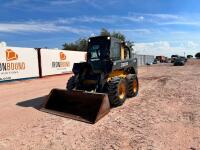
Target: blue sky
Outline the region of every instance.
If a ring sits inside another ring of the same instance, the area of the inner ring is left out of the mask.
[[[136,53],[144,54],[163,55],[169,56],[172,54],[194,54],[198,51],[200,51],[200,1],[196,0],[125,0],[127,1],[119,0],[42,0],[0,0],[0,41],[5,41],[9,46],[28,47],[38,47],[61,48],[63,43],[73,41],[79,38],[98,34],[101,28],[106,28],[110,31],[119,31],[125,34],[128,40],[131,40],[135,42],[135,49]]]

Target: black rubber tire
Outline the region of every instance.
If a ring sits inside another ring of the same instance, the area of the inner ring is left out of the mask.
[[[70,78],[67,83],[66,89],[70,91],[74,89],[76,85],[75,80],[75,76],[74,76],[70,77]]]
[[[108,95],[110,103],[111,106],[114,107],[120,106],[124,103],[126,99],[127,89],[127,84],[125,79],[122,79],[118,77],[114,77],[113,79],[108,82],[107,87]],[[120,85],[121,84],[125,84],[125,91],[126,89],[124,97],[122,99],[119,97],[119,93],[118,88]]]
[[[139,84],[138,80],[137,75],[133,74],[129,74],[129,76],[128,74],[126,78],[127,82],[127,88],[128,86],[127,93],[127,97],[133,97],[137,96],[139,89]],[[133,84],[134,80],[136,83],[136,91],[133,90]]]

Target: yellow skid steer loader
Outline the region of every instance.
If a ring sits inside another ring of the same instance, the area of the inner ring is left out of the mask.
[[[126,43],[119,40],[113,37],[107,36],[99,36],[95,37],[91,37],[88,41],[87,62],[75,63],[73,67],[73,71],[74,75],[69,79],[67,83],[66,90],[57,89],[53,89],[50,93],[41,110],[50,113],[57,115],[74,119],[90,123],[94,123],[107,114],[110,110],[110,106],[114,107],[122,105],[125,101],[127,97],[132,97],[136,96],[138,92],[139,86],[137,75],[137,59],[132,57],[131,48]]]

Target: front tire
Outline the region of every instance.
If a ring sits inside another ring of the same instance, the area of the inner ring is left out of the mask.
[[[108,82],[108,95],[111,106],[116,107],[121,105],[125,102],[127,94],[127,84],[125,79],[122,79],[118,77],[114,77],[113,79]]]
[[[74,76],[70,77],[70,78],[67,83],[67,87],[66,85],[67,90],[72,91],[74,89],[76,85],[75,80],[75,76]]]
[[[126,78],[128,86],[127,95],[129,97],[133,97],[137,96],[139,89],[139,84],[137,76],[138,75],[130,74],[129,75],[128,74]]]

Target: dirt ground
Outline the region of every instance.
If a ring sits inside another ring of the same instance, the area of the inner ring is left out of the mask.
[[[200,150],[200,61],[190,61],[184,66],[173,66],[170,64],[160,64],[149,66],[139,68],[139,74],[140,90],[138,96],[127,100],[123,106],[112,109],[110,113],[94,125],[89,124],[53,115],[42,112],[37,109],[44,101],[44,96],[47,95],[52,88],[65,88],[66,81],[70,75],[57,76],[38,79],[5,83],[0,83],[0,150],[17,149],[22,149],[26,150],[31,149],[39,150],[46,149],[77,149],[75,150],[84,149],[128,149],[176,150]]]

